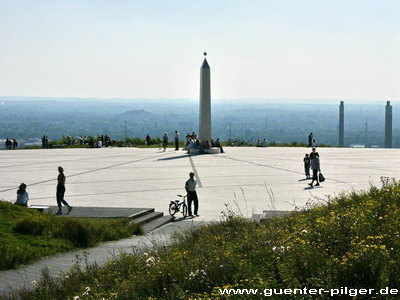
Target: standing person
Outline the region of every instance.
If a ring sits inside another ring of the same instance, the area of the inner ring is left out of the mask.
[[[197,139],[197,135],[193,130],[191,136],[193,140],[196,140]]]
[[[7,150],[11,150],[12,144],[11,139],[10,141],[7,137],[5,144]]]
[[[310,160],[311,164],[312,163],[312,159],[317,156],[318,157],[319,157],[319,153],[317,151],[316,153],[316,148],[314,147],[313,146],[312,151],[309,156]]]
[[[318,172],[321,172],[320,167],[320,163],[319,156],[315,156],[311,161],[311,166],[313,173],[313,175],[311,183],[308,184],[312,187],[313,187],[314,180],[315,181],[317,182],[315,186],[319,186],[320,185],[319,183],[318,176]]]
[[[28,206],[29,196],[28,192],[26,192],[26,187],[27,187],[25,183],[21,183],[18,190],[17,191],[17,199],[15,203],[14,204],[26,207]]]
[[[311,132],[308,137],[309,145],[309,147],[312,147],[313,133]]]
[[[220,142],[220,140],[218,137],[217,140],[215,142],[215,147],[218,147],[220,149],[220,153],[224,153],[223,147],[222,146]]]
[[[191,137],[189,133],[187,133],[186,138],[185,149],[183,150],[188,150],[191,140]]]
[[[310,179],[310,161],[309,154],[305,154],[305,156],[303,160],[304,164],[306,179]]]
[[[163,150],[165,153],[168,143],[168,134],[165,132],[163,136],[163,140],[162,144],[163,146]]]
[[[261,144],[261,147],[267,147],[268,146],[268,142],[264,137],[264,139]]]
[[[174,136],[175,144],[175,151],[178,151],[179,149],[179,141],[180,135],[178,131],[175,131],[175,138]]]
[[[313,138],[312,143],[312,147],[317,147],[318,145],[318,144],[315,138]]]
[[[146,136],[146,142],[147,146],[150,146],[150,139],[151,139],[148,133]]]
[[[198,199],[196,191],[196,187],[197,183],[195,179],[194,178],[194,173],[190,171],[189,176],[190,178],[186,181],[185,188],[187,192],[188,204],[188,212],[189,216],[192,216],[192,202],[194,202],[194,214],[199,217],[198,212]]]
[[[57,186],[57,191],[56,195],[57,199],[58,210],[56,213],[56,215],[61,215],[62,213],[62,205],[60,204],[63,204],[68,207],[68,213],[70,213],[73,207],[68,204],[64,199],[64,196],[66,189],[65,187],[66,177],[64,173],[64,169],[60,166],[58,168],[59,174],[57,178],[58,183]]]

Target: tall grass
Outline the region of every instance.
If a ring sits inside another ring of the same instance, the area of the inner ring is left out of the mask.
[[[23,264],[27,264],[46,256],[79,248],[84,248],[93,246],[103,241],[115,240],[142,233],[141,226],[129,224],[128,220],[123,218],[109,219],[93,219],[61,218],[19,206],[4,202],[0,202],[0,270],[11,269]]]
[[[25,299],[71,299],[76,296],[82,299],[224,299],[229,297],[220,295],[220,289],[241,288],[263,289],[268,288],[320,288],[327,289],[344,287],[351,288],[398,288],[400,284],[400,193],[400,186],[398,182],[384,180],[382,188],[371,187],[368,192],[344,194],[334,199],[328,199],[325,205],[317,205],[285,216],[268,219],[256,224],[234,216],[229,212],[223,222],[203,226],[174,235],[174,244],[168,248],[135,254],[127,254],[117,260],[110,261],[105,267],[89,266],[86,271],[76,267],[59,279],[46,279],[41,281],[33,291],[21,291],[18,297]],[[264,299],[264,295],[254,295],[251,299]],[[314,299],[303,294],[300,299]],[[249,299],[242,296],[228,299]]]

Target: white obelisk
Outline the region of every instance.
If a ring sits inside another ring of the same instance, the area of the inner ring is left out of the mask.
[[[200,70],[200,106],[199,113],[199,138],[203,146],[207,141],[211,144],[211,102],[210,79],[210,68],[206,59],[205,58]],[[208,55],[204,51],[204,56]]]

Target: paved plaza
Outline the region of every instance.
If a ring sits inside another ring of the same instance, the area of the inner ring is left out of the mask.
[[[228,147],[225,154],[211,155],[188,155],[183,151],[174,151],[169,148],[166,153],[155,149],[121,148],[0,151],[0,199],[15,201],[16,191],[21,182],[26,182],[32,205],[55,205],[55,197],[57,170],[59,164],[64,167],[67,178],[66,200],[76,207],[70,214],[78,216],[80,211],[86,211],[92,207],[113,207],[113,212],[120,211],[118,208],[153,208],[168,215],[168,205],[170,200],[176,199],[176,194],[185,194],[184,185],[189,172],[193,171],[199,184],[198,193],[200,201],[200,217],[177,220],[143,236],[135,236],[120,241],[105,243],[93,248],[79,250],[42,259],[36,263],[13,270],[0,272],[0,296],[25,286],[30,287],[33,280],[39,280],[40,272],[43,268],[50,268],[50,273],[54,276],[67,271],[77,261],[76,257],[85,257],[90,264],[95,263],[100,265],[124,251],[130,252],[143,250],[156,246],[168,245],[172,232],[188,230],[206,223],[220,220],[227,203],[237,213],[249,218],[254,214],[260,214],[265,210],[294,210],[296,206],[300,208],[310,203],[323,203],[327,196],[333,196],[343,191],[368,189],[371,184],[379,186],[381,176],[400,178],[400,150],[390,149],[318,148],[321,159],[321,168],[327,180],[320,187],[310,188],[303,172],[303,156],[310,150],[303,148],[235,148]],[[81,267],[85,268],[85,261],[81,260]]]
[[[304,148],[284,148],[226,147],[226,153],[215,155],[189,155],[184,151],[174,151],[171,147],[165,152],[152,148],[50,149],[36,150],[0,151],[0,199],[15,201],[16,191],[21,182],[26,182],[32,205],[55,205],[56,179],[58,174],[57,167],[63,165],[67,178],[66,185],[67,189],[65,198],[72,206],[95,207],[112,207],[153,208],[168,215],[168,201],[177,199],[176,194],[185,194],[184,185],[189,172],[193,171],[196,176],[200,205],[198,221],[210,221],[219,220],[228,203],[234,211],[248,218],[265,210],[293,210],[297,207],[303,207],[309,202],[317,202],[344,191],[367,189],[371,184],[380,186],[380,176],[400,178],[400,149],[326,148],[318,148],[321,159],[321,169],[327,180],[320,187],[310,188],[305,179],[303,168],[303,156],[311,150]]]

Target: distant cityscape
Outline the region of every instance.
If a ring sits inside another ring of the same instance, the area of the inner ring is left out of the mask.
[[[4,149],[4,139],[17,139],[21,147],[27,144],[41,144],[41,138],[44,134],[51,140],[57,140],[64,136],[74,137],[108,135],[113,139],[123,139],[127,137],[145,138],[148,133],[152,138],[161,137],[166,131],[171,137],[176,129],[183,136],[190,132],[198,130],[199,118],[199,107],[198,100],[188,99],[116,99],[42,98],[0,97],[0,147]],[[334,146],[339,146],[339,109],[340,101],[312,100],[253,100],[245,99],[241,100],[212,100],[212,134],[214,138],[219,138],[223,141],[237,139],[254,143],[259,139],[266,139],[270,142],[281,143],[307,143],[309,133],[313,132],[317,142]],[[385,147],[385,111],[386,101],[358,102],[344,101],[344,127],[343,146]],[[400,114],[396,109],[396,102],[390,101],[393,107],[392,148],[400,148]]]

